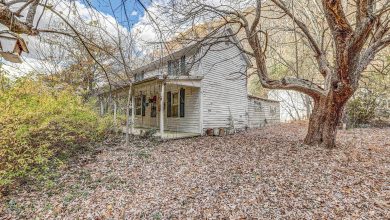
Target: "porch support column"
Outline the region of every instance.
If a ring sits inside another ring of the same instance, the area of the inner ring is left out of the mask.
[[[131,129],[130,133],[133,134],[134,134],[135,118],[135,101],[134,94],[132,94],[131,99],[131,107],[132,105],[131,114]]]
[[[105,99],[101,98],[100,101],[100,115],[103,116],[104,114],[104,101],[103,100]]]
[[[165,97],[164,99],[165,91],[165,84],[166,83],[162,82],[161,87],[161,98],[160,103],[161,101],[160,106],[160,130],[161,138],[163,138],[164,130],[164,115],[165,117],[164,107]]]
[[[113,115],[114,113],[113,117],[114,127],[114,131],[117,132],[117,127],[118,129],[117,124],[117,102],[115,98],[113,103],[114,105],[114,110]]]

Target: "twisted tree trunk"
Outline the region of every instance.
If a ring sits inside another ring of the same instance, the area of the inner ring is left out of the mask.
[[[314,99],[314,106],[309,122],[308,132],[305,138],[304,143],[310,145],[319,145],[330,148],[334,148],[336,145],[336,141],[337,127],[342,117],[343,110],[349,97],[341,97],[333,93],[329,95],[321,97],[317,99]]]

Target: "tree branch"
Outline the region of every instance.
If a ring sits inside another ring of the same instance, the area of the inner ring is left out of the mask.
[[[310,32],[308,28],[302,21],[298,20],[290,10],[281,2],[277,0],[270,0],[278,7],[294,21],[301,30],[306,37],[312,49],[314,50],[316,59],[318,64],[321,75],[325,77],[330,74],[331,74],[331,70],[330,68],[324,52],[323,52],[321,48],[314,39]]]
[[[10,31],[20,34],[35,35],[39,33],[34,29],[31,27],[33,26],[26,22],[20,21],[15,15],[9,8],[10,7],[0,3],[0,23],[4,25],[9,28]]]

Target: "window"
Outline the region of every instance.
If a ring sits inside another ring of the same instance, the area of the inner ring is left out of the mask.
[[[185,117],[185,89],[181,88],[179,92],[171,93],[173,92],[167,92],[167,117]]]
[[[174,75],[172,76],[178,75],[179,71],[179,61],[177,60],[173,60],[175,61],[169,61],[168,64],[168,75]]]
[[[172,96],[172,117],[178,117],[178,113],[179,107],[178,103],[179,101],[179,94],[177,93],[173,93]]]
[[[174,60],[168,61],[168,75],[170,75],[174,76],[186,74],[186,57],[184,56],[183,55],[180,59],[176,60]]]
[[[172,75],[172,64],[173,66],[172,62],[173,61],[168,61],[168,75]]]
[[[182,56],[180,60],[180,70],[182,75],[186,74],[186,57],[184,56]]]
[[[141,108],[142,110],[141,101],[141,97],[137,97],[136,99],[135,97],[135,106],[136,114],[134,115],[141,115]]]
[[[228,46],[230,45],[230,39],[231,38],[227,37],[225,39],[225,45]]]
[[[172,65],[173,67],[172,61],[168,61],[168,75],[172,75],[173,70],[172,69]]]
[[[142,95],[142,116],[145,116],[146,114],[146,106],[147,108],[146,103],[146,95]]]
[[[275,116],[277,112],[277,108],[273,106],[270,106],[270,112],[271,116]]]
[[[257,112],[261,112],[262,110],[262,103],[259,101],[254,101],[254,109],[255,107],[254,111]]]
[[[140,81],[144,79],[144,72],[136,74],[135,75],[135,81]]]
[[[154,97],[150,100],[151,108],[151,117],[156,117],[157,113],[157,96],[152,96]]]

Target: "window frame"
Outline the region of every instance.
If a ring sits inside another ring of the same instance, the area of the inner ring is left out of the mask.
[[[152,102],[150,102],[151,108],[151,112],[150,117],[153,118],[157,117],[157,96],[153,96],[152,98]]]
[[[141,114],[143,117],[146,116],[146,106],[147,108],[146,101],[146,95],[142,95],[141,98],[141,104],[142,102],[141,107],[142,107],[141,110]]]
[[[277,112],[277,107],[273,106],[270,106],[269,111],[270,111],[270,115],[272,116],[276,116]]]
[[[262,112],[263,109],[262,102],[257,100],[254,100],[254,111],[257,112]]]
[[[135,74],[134,79],[135,77],[135,81],[142,81],[144,78],[144,72],[139,73]]]
[[[135,97],[135,115],[137,116],[141,116],[142,112],[142,103],[141,96],[137,97]]]
[[[186,65],[186,56],[184,55],[179,58],[180,59],[170,60],[168,62],[168,75],[173,76],[187,75],[186,74],[186,70],[187,72]]]
[[[179,105],[180,107],[179,100],[180,102],[179,92],[172,92],[171,95],[172,95],[171,108],[171,117],[177,118],[178,116],[179,118]],[[175,94],[177,96],[176,103],[175,100]],[[175,110],[176,108],[176,112]]]
[[[184,54],[180,59],[180,73],[181,75],[185,75],[186,73],[186,57]]]

